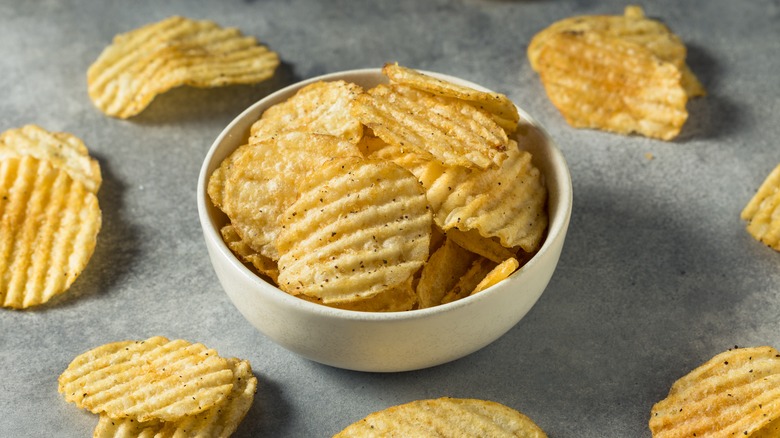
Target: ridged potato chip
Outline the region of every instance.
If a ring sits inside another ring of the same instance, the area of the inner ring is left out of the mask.
[[[366,312],[394,312],[407,311],[416,308],[417,302],[417,297],[413,284],[414,277],[410,277],[407,281],[396,287],[384,290],[374,295],[367,297],[363,297],[347,302],[323,303],[321,299],[304,295],[298,295],[299,298],[312,302],[330,307],[348,310]]]
[[[650,50],[636,44],[592,32],[572,32],[557,33],[549,38],[542,49],[539,58],[540,67],[539,74],[551,101],[560,111],[570,125],[580,128],[596,128],[622,134],[638,133],[650,137],[669,140],[677,136],[688,117],[686,107],[688,96],[681,84],[681,73],[674,65],[660,61]]]
[[[511,100],[504,94],[480,91],[469,87],[459,85],[421,73],[413,69],[401,66],[396,63],[389,63],[384,66],[382,71],[389,79],[393,83],[405,85],[440,96],[463,100],[480,109],[487,111],[498,124],[509,134],[515,132],[520,118],[517,108]]]
[[[506,158],[500,168],[480,171],[458,167],[446,168],[437,178],[422,182],[426,189],[426,194],[434,213],[435,221],[445,232],[453,228],[463,231],[476,230],[484,237],[496,237],[505,248],[520,247],[527,252],[534,252],[540,247],[548,221],[546,209],[547,192],[540,172],[531,161],[531,154],[518,148],[513,139]]]
[[[350,110],[352,103],[363,90],[361,86],[343,81],[320,81],[301,88],[298,92],[290,98],[267,109],[258,121],[254,123],[250,129],[250,142],[255,142],[285,131],[303,131],[311,133],[331,135],[356,144],[363,136],[363,126],[360,121],[351,114]]]
[[[548,38],[560,32],[579,32],[583,31],[594,32],[640,45],[648,49],[661,60],[674,64],[682,73],[682,85],[689,97],[706,95],[706,91],[703,86],[691,71],[686,62],[687,50],[682,40],[665,25],[659,21],[647,18],[640,6],[627,6],[624,15],[599,15],[570,17],[554,23],[535,35],[529,45],[527,52],[530,63],[534,70],[539,70],[539,55]]]
[[[102,177],[99,163],[89,155],[87,148],[81,140],[70,133],[58,132],[50,132],[36,125],[26,125],[21,128],[8,130],[0,134],[0,157],[30,155],[40,160],[49,162],[52,166],[66,171],[71,178],[81,183],[92,193],[97,193],[102,183]]]
[[[735,348],[719,354],[676,381],[672,386],[667,397],[654,405],[651,411],[649,426],[654,438],[713,437],[754,436],[753,433],[767,427],[780,416],[780,352],[770,346],[747,348]]]
[[[102,215],[96,195],[84,184],[73,178],[68,171],[77,166],[72,163],[92,162],[88,159],[54,159],[54,164],[31,155],[42,156],[48,153],[46,147],[36,148],[34,140],[21,135],[21,131],[14,131],[14,135],[3,135],[0,139],[0,180],[0,306],[21,309],[45,303],[55,296],[65,292],[84,270],[94,251],[102,221]],[[97,191],[99,184],[99,171],[85,176]]]
[[[518,246],[527,253],[534,253],[541,244],[547,225],[546,199],[547,193],[541,173],[531,162],[532,156],[526,151],[520,151],[515,140],[510,140],[510,147],[506,153],[507,157],[498,169],[470,169],[458,166],[449,167],[412,152],[406,152],[396,146],[390,146],[374,151],[373,157],[390,160],[412,172],[426,189],[426,195],[433,210],[435,223],[445,231],[458,230],[463,233],[453,233],[452,237],[469,250],[499,262],[515,255]],[[478,242],[476,236],[470,235],[474,230],[485,239],[496,238],[500,243]]]
[[[279,134],[273,137],[241,147],[228,157],[209,180],[209,194],[230,219],[241,239],[256,252],[273,260],[278,260],[278,254],[273,242],[280,230],[279,218],[282,213],[297,197],[296,184],[298,180],[317,170],[319,166],[334,157],[360,157],[359,149],[353,144],[333,136],[293,131]]]
[[[178,16],[174,16],[116,36],[89,68],[87,74],[88,93],[94,105],[107,115],[124,119],[136,115],[144,110],[156,96],[178,86],[213,87],[237,84],[248,84],[260,82],[272,77],[279,63],[278,55],[256,41],[254,37],[243,36],[237,28],[223,28],[210,21],[199,21]]]
[[[502,245],[494,238],[486,238],[480,235],[476,229],[464,232],[452,227],[446,232],[447,237],[463,248],[473,253],[477,254],[497,263],[500,263],[515,256],[517,251],[507,248]]]
[[[766,178],[760,187],[741,213],[741,219],[748,221],[747,230],[751,236],[777,251],[780,251],[780,165],[778,165]]]
[[[472,293],[472,295],[482,291],[494,285],[507,278],[519,268],[519,261],[512,257],[500,263],[483,278],[475,287]]]
[[[498,166],[504,160],[509,141],[505,131],[491,119],[489,115],[465,102],[441,97],[402,85],[379,85],[359,96],[352,107],[353,115],[385,141],[402,149],[409,149],[428,157],[433,157],[445,164],[484,169]]]
[[[476,260],[477,256],[462,248],[451,239],[445,238],[444,243],[431,255],[422,269],[420,279],[416,288],[420,308],[427,308],[442,304],[443,299],[458,283],[460,279],[469,269],[472,263]]]
[[[391,407],[371,414],[347,427],[335,435],[334,438],[397,436],[404,436],[424,438],[429,437],[474,437],[495,438],[504,437],[547,438],[545,432],[528,417],[518,411],[496,402],[476,399],[463,399],[444,397],[436,399],[415,401]]]
[[[244,262],[252,265],[259,274],[266,275],[274,282],[278,282],[278,268],[275,261],[267,257],[257,253],[244,242],[239,235],[232,224],[229,224],[220,229],[220,233],[224,241],[230,250],[240,258]]]
[[[199,415],[187,416],[172,422],[165,422],[153,420],[145,422],[139,422],[131,418],[115,419],[102,414],[93,434],[93,438],[133,438],[137,437],[160,438],[175,438],[180,437],[203,438],[227,438],[235,431],[252,405],[257,387],[257,380],[252,373],[251,367],[248,361],[229,358],[227,360],[233,372],[233,388],[223,404],[212,408]]]
[[[224,402],[233,389],[234,375],[229,362],[201,344],[192,344],[183,340],[172,341],[160,336],[141,341],[123,341],[102,345],[77,356],[59,377],[59,392],[63,394],[66,400],[94,413],[100,413],[115,419],[130,418],[142,422],[151,420],[176,421],[186,416],[199,414]]]
[[[484,257],[480,257],[473,262],[469,268],[460,278],[453,288],[446,293],[442,300],[442,305],[451,302],[470,296],[476,289],[480,283],[498,264]]]
[[[425,195],[417,180],[411,173],[391,162],[349,158],[335,159],[302,182],[299,199],[286,210],[281,220],[282,229],[275,243],[279,253],[279,287],[290,294],[316,297],[326,304],[350,302],[369,297],[404,283],[422,266],[428,256],[432,219]]]
[[[646,18],[640,7],[628,7],[624,16],[580,16],[559,21],[540,32],[532,39],[527,52],[532,68],[538,72],[550,100],[560,111],[570,125],[580,128],[595,128],[623,134],[635,133],[669,141],[677,136],[689,116],[686,107],[688,98],[706,94],[704,88],[685,63],[686,49],[681,40],[660,22]]]

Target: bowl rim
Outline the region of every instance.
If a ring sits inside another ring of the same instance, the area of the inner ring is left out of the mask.
[[[209,169],[217,152],[238,124],[259,108],[288,94],[292,95],[297,90],[307,85],[320,81],[346,80],[345,77],[382,75],[381,68],[364,68],[334,72],[309,78],[286,86],[260,99],[241,112],[223,129],[210,146],[202,163],[198,177],[196,197],[200,224],[205,238],[232,267],[250,282],[258,285],[257,293],[264,294],[279,305],[322,316],[352,321],[410,321],[448,312],[489,298],[494,289],[501,285],[503,281],[479,293],[448,303],[423,309],[395,312],[372,312],[341,309],[314,303],[292,296],[266,281],[246,267],[226,245],[219,232],[218,227],[209,213],[210,206],[207,191],[207,184],[210,174]],[[538,129],[546,141],[550,162],[561,164],[552,166],[560,195],[556,208],[561,211],[550,219],[542,246],[531,259],[508,277],[510,279],[520,275],[538,263],[542,255],[548,252],[556,240],[564,239],[570,220],[573,202],[572,183],[569,167],[561,151],[545,129],[532,116],[515,104],[522,120]],[[475,83],[454,76],[426,70],[416,70],[422,73],[489,92],[493,91]]]

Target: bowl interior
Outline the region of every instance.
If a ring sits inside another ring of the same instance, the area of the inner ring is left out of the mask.
[[[309,312],[340,318],[359,320],[407,320],[421,318],[455,308],[468,305],[472,301],[488,299],[493,289],[506,282],[501,283],[473,296],[435,307],[404,312],[381,313],[348,311],[315,304],[290,296],[250,271],[241,261],[236,258],[222,240],[219,230],[229,221],[225,214],[212,204],[206,191],[209,176],[231,152],[245,143],[251,126],[269,106],[289,98],[300,88],[317,81],[341,80],[355,83],[367,89],[386,81],[379,68],[373,68],[333,73],[300,82],[280,90],[262,99],[245,110],[228,125],[213,143],[204,161],[198,180],[197,195],[199,214],[205,238],[216,247],[220,257],[225,257],[240,275],[249,277],[257,287],[257,293],[265,294],[265,298]],[[543,129],[523,110],[519,109],[522,121],[517,135],[520,146],[532,153],[534,165],[544,173],[548,191],[548,209],[549,219],[548,232],[544,242],[538,253],[506,281],[512,281],[532,269],[545,252],[549,251],[556,239],[563,239],[570,219],[572,200],[571,180],[564,157]],[[432,72],[424,73],[474,88],[487,91],[484,87],[453,77]]]

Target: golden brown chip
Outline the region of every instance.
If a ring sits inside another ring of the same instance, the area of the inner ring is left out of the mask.
[[[456,286],[461,278],[469,269],[477,257],[457,244],[451,238],[446,238],[443,244],[431,255],[421,271],[421,276],[416,289],[420,308],[432,307],[441,304],[444,296]]]
[[[442,299],[442,304],[452,302],[470,296],[476,289],[479,284],[498,264],[486,258],[480,257],[472,263],[468,270],[461,277],[455,285]]]
[[[396,287],[382,291],[370,297],[357,299],[347,302],[340,302],[328,304],[323,303],[322,300],[304,295],[297,295],[301,299],[330,307],[363,312],[398,312],[411,310],[416,307],[417,299],[413,285],[413,277],[410,277],[407,281]]]
[[[230,250],[235,254],[244,262],[252,265],[257,271],[260,274],[268,276],[273,282],[277,282],[278,278],[278,268],[275,261],[267,257],[257,253],[244,242],[238,234],[232,224],[228,224],[221,228],[220,232],[224,241]]]
[[[507,278],[518,269],[519,265],[518,260],[512,257],[502,262],[487,274],[477,285],[473,290],[472,295],[480,292],[494,285]]]
[[[549,98],[572,126],[582,128],[595,128],[624,134],[637,133],[650,137],[669,140],[677,136],[688,117],[686,106],[688,98],[705,95],[706,91],[685,62],[687,51],[680,38],[661,22],[647,18],[639,6],[628,6],[623,16],[596,15],[572,17],[554,23],[534,36],[527,51],[531,67],[539,73]]]
[[[275,243],[279,253],[279,288],[291,294],[319,298],[326,304],[354,301],[372,296],[406,282],[423,264],[428,255],[432,218],[424,193],[417,180],[412,174],[391,162],[349,158],[334,160],[321,168],[302,183],[299,199],[287,209],[281,219],[282,228]]]
[[[97,198],[85,185],[71,178],[67,171],[53,166],[47,161],[42,161],[28,154],[17,157],[8,156],[0,160],[0,306],[20,309],[45,303],[53,297],[66,291],[85,268],[93,253],[102,221],[102,217]]]
[[[235,431],[252,405],[257,387],[257,380],[252,373],[251,367],[248,361],[229,358],[228,362],[234,374],[233,388],[223,404],[212,408],[198,415],[185,417],[173,422],[165,422],[153,420],[145,422],[139,422],[131,418],[114,419],[105,415],[100,415],[100,419],[93,434],[93,438],[132,438],[136,437],[165,438],[187,437],[198,438],[227,438]]]
[[[649,423],[654,438],[690,437],[694,436],[719,437],[748,436],[765,427],[780,417],[780,352],[773,348],[766,347],[736,348],[719,354],[681,378],[673,384],[667,397],[653,406]]]
[[[516,251],[511,250],[503,246],[494,238],[486,238],[480,235],[476,229],[464,232],[452,227],[446,232],[447,237],[463,248],[473,253],[477,254],[497,263],[500,263],[515,256]]]
[[[780,165],[778,165],[766,178],[756,193],[741,213],[741,219],[748,221],[747,229],[748,233],[758,240],[777,251],[780,251]]]
[[[349,113],[352,103],[363,90],[359,85],[342,81],[320,81],[301,88],[290,98],[267,109],[258,121],[253,124],[250,130],[250,142],[255,142],[285,131],[303,131],[311,133],[331,135],[352,143],[358,143],[363,135],[363,124]]]
[[[640,45],[648,49],[661,60],[671,63],[681,70],[683,86],[689,97],[705,95],[706,91],[685,62],[687,50],[680,38],[676,35],[665,25],[659,21],[647,18],[640,6],[627,6],[624,15],[599,15],[570,17],[554,23],[535,35],[528,47],[528,58],[533,69],[539,71],[539,57],[543,47],[551,36],[563,32],[595,32],[605,36],[617,38]]]
[[[512,141],[507,153],[507,158],[498,169],[478,170],[459,167],[446,168],[438,175],[433,171],[428,178],[421,180],[434,213],[436,224],[446,231],[456,228],[462,231],[477,230],[483,237],[496,237],[505,248],[520,246],[525,252],[535,252],[541,244],[548,222],[546,208],[547,193],[540,171],[532,164],[530,152],[518,150],[516,142]]]
[[[111,45],[105,48],[87,72],[88,93],[95,106],[108,115],[126,119],[143,111],[157,95],[179,86],[214,87],[237,84],[249,84],[264,81],[272,76],[279,63],[278,55],[256,41],[254,37],[243,36],[237,28],[223,28],[210,21],[198,21],[178,16],[174,16],[115,37]]]
[[[430,76],[409,68],[401,66],[396,63],[387,63],[383,68],[383,73],[394,83],[405,85],[440,96],[453,98],[465,101],[478,108],[487,111],[500,126],[509,134],[515,132],[520,118],[517,108],[511,100],[504,94],[481,91]]]
[[[340,438],[379,436],[450,437],[507,437],[546,438],[544,431],[529,418],[523,414],[502,404],[490,401],[473,399],[461,399],[445,397],[437,399],[415,401],[395,406],[373,413],[349,426],[333,437]]]
[[[71,178],[81,183],[91,192],[97,193],[102,182],[101,172],[98,162],[90,156],[86,147],[82,141],[72,134],[59,132],[49,132],[37,125],[26,125],[21,128],[5,131],[0,136],[0,160],[5,156],[19,155],[30,155],[40,160],[49,162],[53,167],[60,168],[66,171]]]
[[[448,167],[410,151],[404,151],[395,145],[374,150],[371,157],[390,160],[412,172],[426,189],[426,195],[432,207],[436,224],[453,236],[459,244],[470,251],[489,258],[498,263],[514,256],[518,246],[525,252],[533,253],[540,247],[547,225],[546,199],[547,194],[540,171],[531,163],[532,157],[527,151],[520,151],[515,141],[510,139],[510,148],[506,151],[507,157],[498,169],[488,169],[483,171],[456,166]],[[499,240],[491,242],[491,237]]]
[[[380,85],[357,97],[353,108],[353,114],[379,137],[388,143],[402,149],[409,149],[428,157],[433,157],[445,164],[476,168],[496,167],[503,161],[508,144],[508,138],[504,130],[491,119],[487,114],[465,102],[443,98],[402,85]]]
[[[209,194],[218,193],[212,200],[226,213],[242,240],[254,251],[273,260],[278,259],[278,253],[273,243],[280,230],[279,218],[284,209],[294,202],[297,196],[296,185],[297,181],[316,171],[320,165],[334,157],[362,156],[355,145],[332,136],[292,131],[280,134],[261,142],[240,147],[223,162],[218,171],[211,175],[216,183],[209,182]]]
[[[681,71],[672,64],[661,60],[648,49],[635,43],[589,31],[565,31],[550,36],[540,50],[538,61],[540,77],[550,100],[560,111],[570,125],[580,128],[596,128],[623,134],[637,133],[650,137],[669,140],[677,136],[688,117],[686,107],[688,96],[681,83]]]
[[[116,419],[129,417],[142,422],[151,420],[176,421],[186,416],[199,414],[223,402],[232,391],[234,375],[229,362],[201,344],[194,344],[181,340],[170,341],[162,337],[155,337],[142,341],[122,341],[99,346],[76,357],[59,377],[59,392],[63,394],[66,400],[94,413],[101,413]]]

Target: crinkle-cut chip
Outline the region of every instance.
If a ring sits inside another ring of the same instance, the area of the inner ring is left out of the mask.
[[[531,65],[534,70],[539,70],[539,56],[543,47],[551,36],[561,32],[580,32],[585,31],[598,33],[602,35],[617,38],[640,45],[648,49],[657,57],[676,66],[682,73],[682,85],[689,97],[706,95],[706,91],[685,62],[687,50],[680,38],[676,35],[665,25],[659,21],[647,18],[640,6],[627,6],[624,15],[599,15],[570,17],[554,23],[535,35],[528,47],[527,53]]]
[[[517,108],[507,96],[501,93],[487,92],[456,84],[424,74],[416,70],[401,66],[395,63],[387,63],[383,68],[383,73],[394,83],[405,85],[440,96],[453,98],[465,101],[478,108],[487,111],[500,126],[509,134],[515,131],[520,118]]]
[[[735,348],[717,355],[678,380],[673,384],[667,397],[654,405],[651,411],[649,426],[654,438],[693,437],[722,437],[747,436],[767,426],[780,417],[780,352],[770,346],[745,348]]]
[[[478,230],[461,231],[456,228],[451,228],[446,233],[447,237],[463,248],[471,252],[482,256],[494,262],[499,263],[514,257],[517,252],[503,246],[493,238],[486,238],[479,234]]]
[[[396,312],[412,310],[416,307],[417,299],[413,286],[413,279],[411,276],[407,281],[396,287],[382,291],[370,297],[358,299],[353,301],[329,304],[325,304],[319,299],[302,295],[298,295],[298,297],[308,301],[340,309],[367,312]]]
[[[467,233],[475,229],[487,238],[498,237],[500,243],[492,244],[488,242],[477,243],[477,236],[454,235],[461,245],[498,263],[516,254],[519,245],[523,251],[531,253],[538,249],[547,226],[546,200],[547,196],[541,173],[532,165],[530,153],[518,150],[516,143],[511,139],[506,159],[499,168],[482,171],[460,167],[448,167],[413,152],[405,151],[396,146],[388,146],[375,151],[370,157],[390,160],[412,172],[426,189],[426,194],[433,209],[435,223],[449,232],[458,228]],[[472,211],[478,211],[489,215],[476,221],[457,222],[457,214],[461,212],[465,214]],[[503,228],[498,226],[503,220],[508,221]],[[493,223],[493,227],[486,226],[482,221]],[[454,223],[447,219],[448,215],[454,217]],[[504,211],[513,209],[514,213]],[[471,226],[474,222],[480,226]],[[502,252],[500,246],[506,247]]]
[[[96,195],[62,169],[29,155],[23,155],[18,157],[8,156],[0,159],[0,306],[18,309],[39,305],[66,291],[84,270],[94,251],[102,221],[102,215]]]
[[[97,193],[102,182],[101,170],[97,161],[90,156],[84,143],[77,137],[69,133],[57,132],[50,132],[36,125],[26,125],[20,128],[7,130],[0,135],[0,159],[7,156],[14,156],[29,155],[43,161],[47,161],[53,166],[64,170],[75,180],[81,182],[90,192]]]
[[[301,182],[299,199],[286,210],[281,219],[282,228],[275,243],[279,253],[279,287],[290,294],[297,295],[301,294],[321,299],[324,304],[350,302],[371,296],[404,283],[422,266],[428,256],[432,219],[423,189],[412,174],[391,162],[349,158],[335,159]]]
[[[767,177],[741,213],[741,219],[748,221],[747,230],[751,236],[777,251],[780,251],[780,165],[778,165]]]
[[[467,272],[463,274],[456,285],[449,291],[445,295],[442,300],[442,304],[444,304],[464,298],[472,294],[481,281],[498,265],[496,263],[484,257],[480,257],[472,263]]]
[[[563,31],[550,36],[540,50],[538,61],[538,71],[548,96],[570,125],[579,128],[595,128],[622,134],[638,133],[649,137],[670,140],[678,135],[688,116],[686,108],[688,96],[681,83],[681,72],[677,67],[656,57],[649,49],[637,44],[591,31]]]
[[[278,267],[275,261],[252,250],[240,237],[231,223],[221,228],[220,232],[224,241],[228,247],[238,258],[244,262],[252,265],[258,273],[266,276],[276,283],[278,279]]]
[[[178,16],[174,16],[116,36],[111,45],[105,48],[87,72],[88,93],[94,105],[107,115],[124,119],[136,115],[144,110],[157,95],[179,86],[186,85],[203,88],[239,84],[249,84],[261,82],[272,77],[279,63],[278,54],[259,44],[254,37],[243,36],[237,28],[223,28],[211,21],[199,21]]]
[[[278,253],[273,243],[279,231],[279,215],[297,198],[296,183],[311,173],[318,171],[318,167],[334,157],[361,157],[356,145],[333,136],[292,131],[279,134],[262,142],[240,147],[219,167],[223,170],[214,173],[212,178],[224,178],[221,208],[229,218],[242,240],[256,252],[273,260],[278,259]]]
[[[481,292],[507,278],[520,267],[519,261],[513,257],[500,263],[484,277],[474,289],[472,295]]]
[[[431,172],[429,178],[421,179],[434,214],[434,221],[446,232],[454,227],[462,231],[477,230],[484,237],[496,237],[505,248],[513,248],[518,246],[527,252],[535,252],[541,244],[548,222],[546,207],[547,193],[541,173],[531,162],[531,154],[518,148],[513,140],[507,152],[507,158],[498,169],[479,170],[460,167],[445,168],[442,173]]]
[[[122,341],[99,346],[76,357],[59,377],[59,392],[63,394],[66,400],[94,413],[101,413],[113,418],[131,418],[142,422],[151,420],[176,421],[185,416],[198,414],[223,403],[232,390],[234,376],[228,361],[201,344],[192,344],[183,340],[170,341],[162,337],[155,337],[142,341]]]
[[[443,98],[405,86],[380,84],[357,98],[352,108],[353,114],[383,140],[402,149],[409,149],[428,157],[433,157],[445,164],[484,169],[497,166],[503,161],[508,144],[507,134],[486,113],[465,102]]]
[[[416,288],[420,308],[426,308],[440,305],[445,295],[455,287],[462,276],[466,273],[477,258],[475,254],[471,253],[457,244],[451,238],[445,238],[444,243],[431,255],[421,271],[421,276]]]
[[[363,134],[363,125],[350,112],[351,104],[363,90],[361,86],[343,81],[319,81],[303,87],[290,98],[267,109],[262,115],[260,119],[253,124],[250,130],[250,142],[255,142],[284,131],[297,130],[313,133],[332,135],[355,144],[359,142]]]
[[[207,186],[207,192],[212,203],[218,208],[224,211],[224,207],[223,205],[225,194],[225,187],[228,170],[232,167],[234,159],[242,155],[242,150],[251,147],[249,144],[241,146],[223,160],[218,167],[214,170],[209,178]]]
[[[391,407],[371,414],[347,427],[333,437],[340,438],[386,436],[412,436],[421,438],[434,437],[487,437],[498,438],[503,437],[546,438],[545,432],[528,417],[518,411],[496,402],[484,400],[442,397],[437,399],[415,401]]]
[[[175,438],[179,437],[206,438],[227,438],[234,432],[245,416],[252,404],[257,387],[257,380],[252,373],[249,361],[227,358],[234,375],[233,388],[223,404],[212,408],[199,415],[187,416],[172,422],[165,422],[154,420],[143,422],[139,422],[131,418],[114,419],[102,414],[93,434],[93,438]]]

